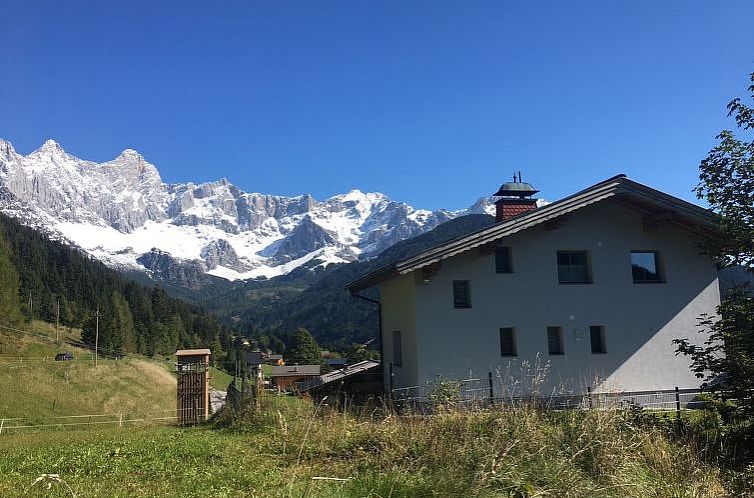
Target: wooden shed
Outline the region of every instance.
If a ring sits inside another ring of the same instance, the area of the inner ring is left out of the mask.
[[[209,413],[209,359],[211,354],[210,349],[189,349],[176,351],[177,361],[176,365],[177,379],[177,420],[180,425],[191,425],[207,420]]]

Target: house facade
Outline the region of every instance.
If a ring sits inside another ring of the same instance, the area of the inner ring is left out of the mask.
[[[492,371],[495,393],[525,394],[535,380],[541,393],[583,393],[587,387],[605,391],[635,391],[698,387],[699,381],[690,371],[688,358],[675,355],[673,339],[688,338],[701,343],[705,339],[695,326],[701,314],[714,314],[720,299],[717,270],[711,256],[704,251],[705,241],[714,235],[713,217],[707,210],[634,182],[621,175],[600,183],[560,201],[537,208],[532,201],[533,187],[518,181],[502,186],[498,194],[498,220],[494,225],[380,269],[348,285],[352,294],[378,284],[380,292],[384,375],[386,390],[422,385],[441,377],[452,379],[486,378]]]

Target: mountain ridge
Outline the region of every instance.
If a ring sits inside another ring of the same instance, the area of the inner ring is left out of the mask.
[[[140,271],[157,280],[188,272],[210,275],[232,281],[284,275],[297,268],[356,261],[373,257],[397,242],[426,232],[448,220],[470,213],[491,213],[493,207],[487,198],[479,198],[469,208],[457,211],[416,209],[378,192],[365,193],[357,189],[320,201],[308,194],[292,197],[244,191],[224,178],[210,182],[165,183],[156,167],[135,150],[127,148],[112,160],[99,163],[78,158],[68,153],[55,140],[48,140],[38,149],[26,155],[17,153],[10,142],[0,139],[0,210],[25,224],[44,231],[51,237],[79,247],[106,264],[120,270]],[[182,282],[180,276],[176,283],[189,287],[201,281],[196,274]],[[175,265],[184,265],[178,273]]]

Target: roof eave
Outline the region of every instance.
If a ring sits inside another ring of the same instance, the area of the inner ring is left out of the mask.
[[[352,294],[369,288],[391,278],[399,275],[394,263],[392,263],[367,274],[356,280],[347,284],[345,288]]]

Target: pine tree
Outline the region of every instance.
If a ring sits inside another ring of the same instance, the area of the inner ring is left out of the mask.
[[[114,290],[111,295],[112,317],[112,327],[113,343],[114,349],[119,350],[124,353],[135,352],[136,348],[136,342],[133,318],[128,303],[120,292]]]

